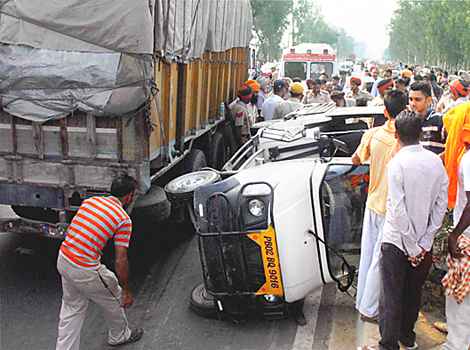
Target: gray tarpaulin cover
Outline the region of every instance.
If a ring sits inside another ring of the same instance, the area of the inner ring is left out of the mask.
[[[67,0],[55,1],[33,0],[0,0],[0,96],[3,109],[11,114],[31,120],[42,121],[63,116],[76,109],[91,112],[96,115],[112,115],[128,113],[134,110],[148,98],[152,79],[152,55],[156,54],[164,59],[186,62],[199,57],[206,51],[224,51],[233,47],[247,47],[251,38],[252,15],[249,0]]]

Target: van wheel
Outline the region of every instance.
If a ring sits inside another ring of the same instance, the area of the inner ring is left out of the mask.
[[[201,169],[207,166],[207,163],[206,158],[202,150],[198,149],[192,149],[191,151],[184,161],[184,173],[189,173],[200,170]]]
[[[218,311],[215,300],[207,291],[203,283],[197,285],[192,289],[190,299],[190,304],[189,306],[191,310],[200,316],[208,318],[218,318]]]
[[[212,138],[212,144],[210,148],[210,159],[209,163],[212,168],[220,170],[226,162],[226,149],[224,140],[223,136],[220,132],[216,132]]]

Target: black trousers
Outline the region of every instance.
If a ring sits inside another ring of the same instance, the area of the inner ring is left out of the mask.
[[[424,259],[418,267],[414,268],[408,260],[407,256],[398,248],[392,244],[382,242],[380,267],[381,271],[381,293],[379,303],[379,326],[381,338],[380,343],[380,350],[399,350],[399,341],[407,346],[413,346],[416,339],[414,327],[418,317],[421,302],[422,288],[427,276],[432,263],[432,257],[431,253],[427,253]]]

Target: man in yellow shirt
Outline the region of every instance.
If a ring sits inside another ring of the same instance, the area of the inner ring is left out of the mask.
[[[398,145],[395,138],[395,129],[394,122],[399,113],[406,109],[407,103],[407,95],[400,90],[391,90],[386,93],[384,100],[385,109],[384,113],[388,121],[382,126],[370,129],[363,135],[360,145],[352,157],[353,164],[358,165],[370,161],[370,180],[367,200],[363,224],[361,244],[361,254],[359,268],[358,286],[356,298],[356,307],[361,314],[361,318],[366,321],[377,320],[380,284],[379,264],[381,237],[386,211],[387,187],[387,164],[397,150]]]

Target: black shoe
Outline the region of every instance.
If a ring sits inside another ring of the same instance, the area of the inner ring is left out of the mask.
[[[306,319],[303,313],[304,312],[294,313],[293,317],[297,325],[301,326],[305,326],[307,323]]]
[[[131,333],[130,337],[126,340],[122,342],[115,344],[109,344],[109,346],[115,347],[132,343],[139,341],[142,337],[144,332],[143,328],[136,328],[131,331]]]

